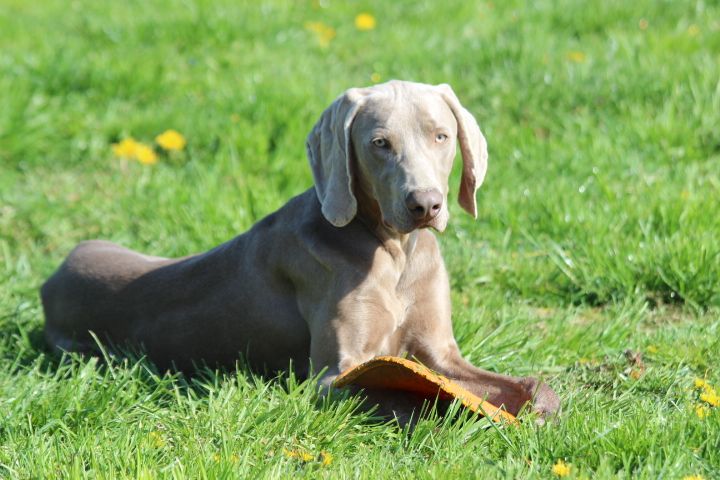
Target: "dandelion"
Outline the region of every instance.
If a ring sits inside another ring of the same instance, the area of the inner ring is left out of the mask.
[[[715,390],[709,383],[706,383],[703,388],[702,390],[706,393],[715,396],[717,396],[717,392]]]
[[[703,419],[707,417],[709,413],[709,409],[706,407],[702,405],[697,405],[695,408],[695,412],[698,418]]]
[[[653,345],[649,345],[646,349],[648,353],[653,354],[657,353],[659,350],[657,346]]]
[[[166,442],[165,441],[162,436],[160,432],[156,431],[152,431],[148,435],[152,443],[155,448],[160,448],[164,446]]]
[[[576,63],[581,63],[585,62],[586,58],[586,56],[583,52],[577,51],[571,51],[567,53],[566,58],[570,61]]]
[[[290,450],[284,449],[283,452],[286,457],[291,458],[297,459],[303,462],[308,462],[313,460],[315,458],[311,454],[301,450]]]
[[[714,407],[720,407],[720,397],[712,385],[704,379],[700,378],[695,378],[693,385],[695,390],[700,390],[699,399],[704,402]]]
[[[375,72],[373,72],[370,77],[370,80],[374,83],[379,83],[381,80],[381,76],[379,73]]]
[[[156,164],[158,159],[157,155],[154,150],[150,147],[146,145],[142,144],[137,144],[134,156],[136,160],[145,165],[152,165]]]
[[[707,391],[700,394],[700,400],[709,404],[714,407],[720,407],[720,398],[715,391],[711,389],[711,391]]]
[[[689,475],[683,477],[682,480],[705,480],[703,476],[701,475]]]
[[[138,144],[132,137],[128,137],[115,144],[112,144],[112,150],[115,156],[123,158],[134,158]]]
[[[638,25],[641,30],[645,30],[647,29],[649,25],[648,20],[647,20],[643,18],[639,20]]]
[[[697,36],[700,32],[700,30],[698,26],[694,24],[693,24],[688,27],[688,34],[692,37],[693,37]]]
[[[165,150],[170,151],[179,151],[183,149],[186,145],[186,139],[177,131],[172,129],[168,129],[156,137],[155,140],[158,145]]]
[[[335,29],[323,23],[323,22],[318,21],[316,22],[309,22],[305,23],[305,29],[314,33],[321,47],[326,48],[335,37],[336,33]]]
[[[157,163],[157,155],[151,147],[136,141],[132,137],[128,137],[119,142],[112,145],[112,149],[115,156],[128,159],[134,159],[145,165],[152,165]]]
[[[355,18],[355,26],[358,30],[362,31],[366,31],[373,30],[376,26],[376,20],[374,16],[370,14],[366,13],[359,13]]]
[[[571,468],[570,464],[565,463],[563,460],[559,460],[552,468],[552,472],[555,476],[562,477],[568,476],[571,472]]]
[[[299,449],[293,450],[283,449],[283,453],[287,458],[296,459],[304,463],[313,461],[317,461],[324,466],[328,466],[332,463],[333,459],[332,455],[328,452],[322,450],[319,455],[316,456],[303,450]]]

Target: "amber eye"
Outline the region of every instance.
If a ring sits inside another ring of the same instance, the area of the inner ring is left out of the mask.
[[[381,138],[377,138],[372,140],[373,145],[379,148],[386,148],[388,144],[388,143],[385,139]]]
[[[436,139],[435,139],[437,143],[442,143],[446,141],[448,137],[448,136],[442,133],[436,135]]]

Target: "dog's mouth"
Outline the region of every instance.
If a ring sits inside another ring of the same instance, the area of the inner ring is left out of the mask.
[[[395,234],[404,235],[408,234],[416,230],[427,229],[432,229],[441,233],[444,229],[444,213],[440,212],[435,216],[431,218],[425,218],[419,219],[413,218],[409,211],[404,211],[400,214],[388,215],[384,213],[382,208],[379,208],[380,224],[387,230]]]
[[[383,217],[382,219],[382,223],[385,228],[393,232],[400,234],[408,234],[416,230],[427,229],[432,229],[439,232],[441,231],[436,224],[435,219],[431,219],[426,221],[414,221],[410,222],[407,226],[400,226],[392,224]]]
[[[408,227],[399,226],[394,224],[390,222],[382,215],[381,223],[385,229],[391,232],[398,234],[408,234],[419,227],[410,224]]]
[[[415,227],[415,229],[432,229],[438,232],[439,232],[441,231],[437,225],[433,218],[432,220],[424,222],[422,222]]]
[[[426,221],[422,222],[415,222],[413,230],[418,230],[422,229],[433,228],[432,223],[432,221]]]
[[[382,222],[383,226],[388,230],[399,234],[407,234],[411,232],[416,229],[416,227],[406,228],[399,227],[389,222],[384,218],[383,217]]]

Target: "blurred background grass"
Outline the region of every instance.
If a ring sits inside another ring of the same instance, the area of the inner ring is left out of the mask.
[[[717,379],[720,281],[720,6],[717,1],[477,2],[194,1],[114,2],[4,0],[0,7],[0,324],[6,407],[20,419],[43,409],[17,401],[21,377],[43,357],[38,287],[79,240],[106,238],[152,254],[176,256],[205,250],[234,236],[311,185],[303,139],[325,107],[344,89],[396,78],[431,83],[449,83],[480,124],[490,144],[490,169],[479,195],[479,219],[473,222],[453,202],[451,225],[439,238],[451,276],[456,332],[463,351],[477,364],[517,374],[544,372],[571,406],[564,426],[540,433],[529,430],[512,438],[536,466],[526,464],[495,435],[483,434],[500,469],[464,459],[468,468],[491,472],[538,473],[559,457],[570,458],[591,474],[683,472],[690,466],[717,472],[717,412],[714,424],[686,418],[689,398],[680,385],[694,374]],[[189,142],[185,150],[149,166],[112,157],[111,144],[129,136],[148,143],[168,127],[180,131]],[[82,360],[69,370],[25,382],[25,393],[47,384],[62,406],[74,396],[57,378],[81,382]],[[6,420],[0,435],[9,444],[48,448],[60,441],[55,435],[43,440],[16,420]],[[655,351],[640,385],[626,375],[622,351],[652,346]],[[612,453],[574,454],[617,420],[624,434],[604,445]],[[373,29],[359,31],[354,20],[362,12],[377,20]],[[419,452],[412,442],[397,460],[414,466]],[[687,438],[663,457],[669,434]],[[244,398],[261,398],[262,387],[242,387]],[[433,458],[455,458],[458,452],[438,446]],[[35,427],[64,419],[61,407]],[[128,393],[126,409],[142,403],[141,396]],[[696,438],[701,453],[680,452]],[[458,427],[446,426],[443,435],[457,440]],[[606,363],[592,368],[576,362],[583,358]],[[91,421],[93,428],[105,431],[107,419]],[[177,428],[195,431],[199,424],[189,420]],[[14,458],[20,473],[34,464]],[[366,465],[384,464],[384,458],[370,456]],[[299,425],[292,435],[318,427]],[[108,388],[102,379],[86,388]],[[638,443],[641,430],[654,439]],[[159,382],[152,392],[174,388]],[[457,168],[450,188],[457,192]],[[583,430],[580,418],[595,426]]]
[[[3,8],[0,119],[4,201],[21,213],[11,242],[49,243],[61,251],[87,236],[104,236],[154,250],[169,250],[150,227],[128,236],[127,218],[156,218],[157,226],[173,224],[184,229],[168,253],[179,254],[206,248],[242,230],[312,182],[304,161],[303,139],[323,108],[345,88],[394,78],[452,84],[467,107],[477,116],[490,142],[491,160],[487,184],[480,194],[481,220],[477,225],[457,214],[455,235],[468,239],[463,250],[482,250],[480,259],[454,254],[459,264],[471,266],[455,283],[456,288],[490,276],[501,290],[542,301],[603,303],[641,293],[659,302],[686,302],[699,308],[718,304],[720,216],[706,214],[718,210],[719,93],[718,88],[718,25],[710,7],[682,2],[586,5],[579,2],[524,5],[460,2],[440,7],[424,2],[388,7],[354,3],[269,2],[254,7],[221,3],[185,2],[120,3],[13,2]],[[109,144],[129,135],[148,140],[170,126],[184,133],[191,143],[185,160],[148,171],[121,168],[111,157]],[[49,216],[80,219],[88,227],[48,240]],[[353,22],[356,13],[371,9],[378,19],[375,29],[358,32]],[[102,190],[114,190],[112,209],[98,208]],[[318,22],[330,32],[325,42],[307,23]]]

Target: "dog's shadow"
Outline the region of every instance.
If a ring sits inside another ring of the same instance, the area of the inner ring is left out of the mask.
[[[240,354],[233,368],[197,364],[191,369],[173,369],[161,370],[139,350],[98,344],[97,349],[91,352],[59,352],[52,349],[46,344],[41,326],[26,330],[16,327],[14,332],[2,332],[6,335],[20,335],[29,347],[13,358],[13,370],[20,371],[33,368],[45,372],[60,381],[68,380],[92,361],[100,377],[132,376],[131,381],[138,382],[144,391],[166,390],[162,397],[179,395],[197,399],[205,398],[228,382],[235,382],[239,388],[260,388],[264,385],[284,396],[294,396],[298,391],[316,412],[331,410],[341,410],[355,416],[359,423],[369,425],[391,424],[411,434],[420,420],[449,421],[462,421],[468,417],[457,404],[449,400],[431,399],[410,392],[383,390],[369,390],[352,387],[323,392],[317,381],[322,371],[308,378],[298,377],[290,365],[288,369],[281,372],[258,371],[251,368]]]

